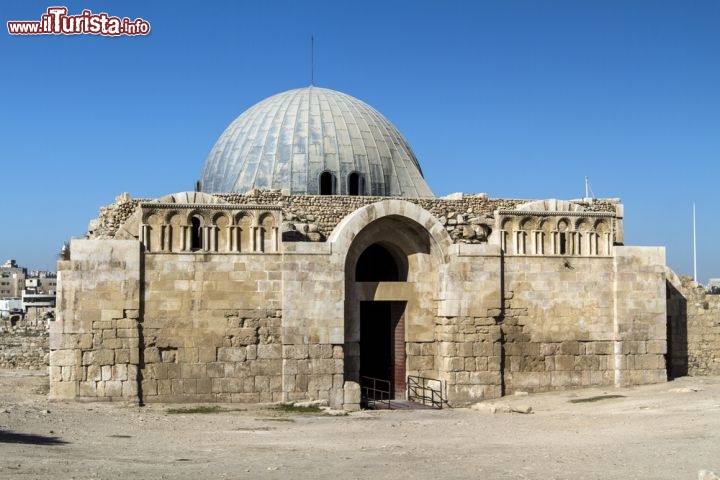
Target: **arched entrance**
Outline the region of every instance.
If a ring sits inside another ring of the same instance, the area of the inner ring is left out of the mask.
[[[435,338],[438,291],[441,277],[452,241],[443,226],[428,212],[419,206],[403,200],[386,200],[360,208],[343,219],[329,237],[334,252],[343,256],[345,265],[344,312],[344,343],[343,354],[345,407],[352,408],[361,404],[361,376],[383,376],[390,384],[389,390],[396,399],[406,399],[405,383],[408,375],[436,378],[438,370]]]
[[[405,391],[406,363],[405,328],[404,316],[407,302],[400,300],[361,300],[360,305],[360,373],[361,383],[367,383],[371,378],[376,387],[388,389],[390,398],[402,398]],[[355,270],[355,282],[407,282],[407,262],[402,253],[391,246],[385,246],[381,243],[373,243],[364,250],[358,259]]]

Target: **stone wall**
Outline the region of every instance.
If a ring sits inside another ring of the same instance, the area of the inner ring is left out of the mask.
[[[0,368],[11,369],[42,370],[47,369],[49,362],[48,354],[49,348],[49,335],[46,322],[28,324],[22,320],[11,326],[9,321],[0,320]]]
[[[244,194],[218,194],[214,196],[229,204],[246,205],[279,206],[283,208],[284,222],[282,230],[286,239],[320,241],[326,239],[342,219],[361,207],[388,199],[388,197],[356,196],[339,196],[285,195],[279,190],[257,190]],[[401,199],[420,206],[432,214],[445,228],[456,243],[484,243],[495,227],[494,214],[495,210],[510,210],[531,200],[490,198],[485,194],[466,195],[456,194],[448,198],[405,198]],[[120,226],[131,216],[141,203],[151,201],[146,199],[132,199],[127,194],[119,195],[113,204],[101,208],[99,217],[90,223],[87,234],[91,238],[112,238]],[[587,211],[615,213],[620,201],[616,199],[595,199],[591,201],[579,200],[571,201]],[[288,235],[292,231],[296,236]]]
[[[219,256],[203,254],[146,254],[142,295],[143,300],[142,339],[142,395],[145,402],[270,402],[282,400],[282,357],[281,256],[277,254],[256,254]]]
[[[453,245],[445,277],[441,282],[436,322],[437,361],[440,378],[448,384],[447,396],[452,405],[461,405],[503,395],[503,359],[501,326],[502,322],[503,293],[502,286],[503,261],[499,246],[489,245]]]
[[[138,375],[140,335],[140,289],[141,267],[140,244],[133,240],[73,240],[70,245],[72,259],[58,262],[57,318],[50,326],[50,399],[70,399],[117,400],[138,401]]]
[[[72,241],[70,260],[59,262],[59,313],[51,334],[51,397],[159,402],[268,402],[307,399],[327,399],[332,407],[358,408],[362,342],[363,302],[392,302],[400,316],[404,342],[403,365],[393,364],[393,371],[444,380],[451,405],[461,405],[518,391],[541,391],[595,385],[622,385],[658,382],[665,380],[665,282],[664,249],[614,246],[602,256],[503,254],[500,244],[455,236],[458,225],[489,225],[491,211],[515,206],[521,201],[488,199],[484,196],[445,199],[387,200],[363,206],[372,197],[286,197],[276,191],[253,195],[224,196],[227,201],[245,202],[246,210],[265,212],[268,204],[282,208],[283,222],[308,226],[304,233],[318,233],[324,242],[280,241],[275,234],[269,248],[227,249],[233,237],[211,241],[208,248],[174,249],[163,242],[166,225],[145,224],[132,200],[122,197],[116,218],[106,214],[104,225],[118,225],[122,216],[134,215],[127,239],[85,239]],[[393,279],[358,278],[357,267],[372,244],[381,246],[404,276]],[[185,209],[212,220],[236,209],[221,205],[180,202],[169,210]],[[166,203],[147,204],[140,211],[168,210]],[[587,208],[617,208],[616,202],[588,203]]]
[[[686,375],[694,376],[713,375],[720,375],[720,295],[707,294],[704,289],[689,277],[677,277],[673,272],[668,271],[667,329],[668,333],[670,374],[671,378]]]
[[[659,249],[638,247],[627,251],[617,246],[620,260],[612,258],[514,256],[504,257],[502,268],[494,262],[489,249],[475,257],[459,258],[451,262],[448,273],[450,298],[440,302],[436,330],[438,374],[448,383],[448,396],[456,405],[520,391],[536,392],[589,386],[655,383],[665,380],[664,295],[664,256]]]

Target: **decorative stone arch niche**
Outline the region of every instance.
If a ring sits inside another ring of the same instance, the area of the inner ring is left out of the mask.
[[[500,246],[505,255],[575,256],[612,256],[615,234],[613,227],[616,222],[616,214],[609,212],[600,212],[588,211],[582,205],[568,201],[550,200],[543,200],[520,205],[514,210],[499,210],[495,212],[497,226],[500,230]]]
[[[437,376],[435,361],[435,309],[434,301],[452,242],[445,229],[430,213],[418,206],[401,200],[388,200],[361,208],[341,221],[328,240],[334,242],[333,251],[344,254],[345,295],[344,318],[344,375],[346,381],[361,383],[362,375],[387,381],[394,398],[404,398],[406,375]]]
[[[154,202],[145,202],[140,204],[137,210],[118,231],[117,238],[137,238],[143,245],[146,253],[266,253],[279,251],[279,227],[282,213],[280,208],[273,206],[238,205],[222,203],[217,197],[200,192],[188,192],[166,196]]]

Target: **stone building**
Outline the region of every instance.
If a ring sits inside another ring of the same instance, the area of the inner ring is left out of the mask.
[[[434,198],[412,150],[395,127],[377,111],[347,94],[311,86],[274,95],[246,111],[226,129],[208,156],[195,191],[177,193],[158,199],[134,199],[125,194],[101,211],[84,238],[71,240],[69,258],[58,263],[58,314],[50,329],[51,398],[156,402],[268,402],[324,398],[335,408],[358,409],[363,384],[379,378],[394,398],[406,397],[408,378],[434,378],[450,405],[462,405],[519,391],[541,391],[586,386],[617,386],[661,382],[667,379],[666,269],[664,248],[624,246],[622,206],[617,199],[533,200],[491,198],[482,194]]]

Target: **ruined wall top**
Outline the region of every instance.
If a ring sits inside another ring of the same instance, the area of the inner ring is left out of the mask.
[[[361,207],[387,199],[387,197],[365,196],[342,196],[290,195],[280,190],[255,190],[245,194],[217,194],[218,203],[247,206],[268,205],[280,207],[283,213],[282,231],[315,232],[319,234],[314,238],[325,239],[344,217]],[[490,198],[485,194],[455,194],[442,198],[403,198],[403,200],[416,204],[428,211],[444,225],[456,243],[479,243],[484,241],[483,234],[487,235],[494,228],[496,211],[523,209],[532,204],[535,215],[542,215],[543,211],[537,209],[538,200]],[[89,223],[87,238],[113,238],[121,227],[143,203],[153,202],[153,199],[133,199],[127,193],[119,196],[113,204],[101,208],[99,217]],[[621,207],[618,199],[581,199],[561,202],[576,211],[616,214]],[[213,204],[208,204],[207,208],[212,208]]]

